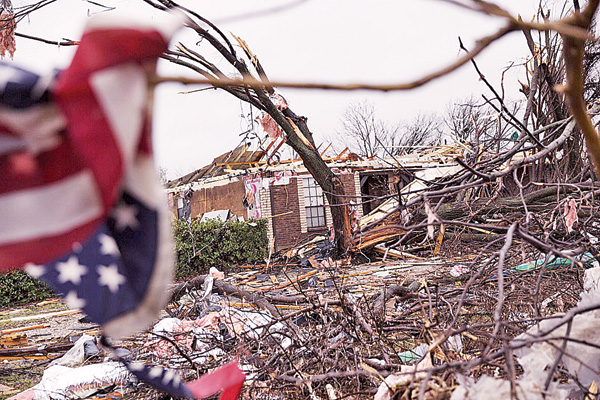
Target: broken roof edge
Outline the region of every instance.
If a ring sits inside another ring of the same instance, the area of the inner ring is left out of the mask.
[[[294,172],[299,175],[309,174],[308,170],[304,165],[302,161],[293,161],[289,163],[272,166],[266,165],[237,170],[224,169],[225,174],[202,178],[192,182],[183,183],[166,189],[167,193],[178,193],[188,188],[196,189],[221,185],[237,180],[243,176],[261,174],[272,172]],[[418,160],[407,159],[404,163],[398,163],[398,159],[388,159],[383,159],[356,161],[332,161],[325,163],[332,169],[352,169],[356,170],[367,169],[369,170],[360,172],[367,172],[379,171],[383,173],[388,172],[392,172],[401,167],[405,169],[414,170],[453,166],[459,165],[453,160],[426,159]]]

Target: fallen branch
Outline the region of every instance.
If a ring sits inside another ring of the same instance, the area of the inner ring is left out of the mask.
[[[252,293],[238,287],[232,285],[220,279],[216,279],[214,282],[214,287],[226,295],[239,297],[255,304],[262,309],[267,310],[274,316],[280,316],[280,312],[264,297],[258,294]],[[201,289],[205,280],[208,275],[201,275],[185,283],[176,286],[171,289],[171,302],[175,302],[185,293],[191,289]]]

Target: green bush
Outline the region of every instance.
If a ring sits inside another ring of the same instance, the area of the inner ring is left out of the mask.
[[[40,301],[56,295],[51,288],[41,281],[33,278],[21,271],[16,271],[0,275],[0,307],[4,307],[18,305],[36,301]]]
[[[189,227],[181,221],[176,221],[174,225],[177,257],[176,276],[180,278],[206,273],[210,267],[216,267],[222,270],[237,264],[261,262],[266,258],[268,245],[266,220],[243,222],[231,222],[225,223],[214,220],[202,223],[194,221]],[[36,301],[40,301],[56,295],[54,291],[44,283],[33,278],[21,271],[0,274],[0,307],[14,306]],[[193,235],[193,242],[190,229]],[[194,247],[196,252],[194,256]]]
[[[262,262],[267,256],[268,241],[266,220],[260,220],[245,222],[230,221],[225,224],[219,220],[211,220],[203,222],[192,221],[189,226],[184,222],[177,220],[174,224],[177,257],[176,274],[178,278],[191,276],[206,273],[211,266],[221,269],[226,269],[234,265],[258,262]]]

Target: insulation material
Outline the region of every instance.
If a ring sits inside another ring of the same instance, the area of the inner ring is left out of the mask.
[[[277,122],[267,113],[263,112],[257,119],[268,136],[273,139],[276,139],[283,136],[283,133]],[[288,108],[287,102],[280,94],[274,94],[269,96],[270,99],[279,111],[284,110]]]
[[[261,212],[260,191],[262,184],[262,178],[257,178],[255,179],[249,179],[244,182],[246,193],[243,202],[247,209],[247,217],[250,219],[260,219],[262,214]]]
[[[164,318],[155,325],[152,332],[171,338],[179,346],[183,348],[190,348],[195,347],[194,351],[204,346],[202,342],[194,339],[198,336],[201,336],[211,331],[214,336],[218,331],[218,325],[219,317],[218,313],[210,313],[205,316],[197,320],[181,320],[177,318]],[[152,352],[157,356],[163,358],[167,358],[176,354],[176,349],[170,342],[161,338],[146,342],[144,348]]]
[[[283,132],[275,120],[267,113],[263,112],[259,117],[257,117],[258,121],[261,125],[263,129],[266,133],[271,139],[276,139],[283,136]]]
[[[73,368],[57,365],[47,368],[44,372],[42,379],[38,385],[34,386],[33,400],[58,400],[78,398],[84,398],[94,393],[100,389],[113,385],[121,387],[126,385],[134,378],[121,362],[107,362],[109,363],[87,365],[79,368]]]
[[[0,20],[4,22],[2,22],[2,29],[0,29],[0,57],[4,58],[7,52],[11,59],[12,59],[16,50],[15,32],[16,26],[15,16],[11,10],[4,9],[0,15]]]
[[[578,221],[577,210],[577,202],[572,198],[568,198],[564,205],[565,219],[565,223],[567,228],[567,232],[569,233],[573,232],[573,227],[574,223]]]

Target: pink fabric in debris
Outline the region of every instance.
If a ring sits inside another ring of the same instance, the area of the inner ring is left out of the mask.
[[[266,113],[262,113],[262,115],[257,118],[261,125],[263,129],[271,139],[276,139],[282,136],[283,132],[277,123],[270,115]]]
[[[33,399],[34,389],[30,388],[9,398],[6,400],[29,400]]]
[[[283,132],[275,120],[267,113],[263,112],[262,115],[257,118],[261,125],[263,129],[271,139],[276,139],[283,136]],[[277,94],[274,94],[269,96],[270,99],[276,107],[280,110],[284,110],[288,108],[288,105],[285,99],[281,95]]]
[[[201,327],[211,329],[218,330],[219,314],[217,313],[211,313],[198,320],[183,320],[174,327],[170,335],[177,345],[183,348],[190,348],[193,341],[193,329]],[[169,342],[160,338],[158,339],[148,341],[144,346],[145,350],[154,352],[156,356],[161,358],[165,357],[169,357],[173,355],[175,351],[174,346]]]
[[[578,221],[577,210],[577,202],[571,198],[566,201],[564,208],[565,212],[565,223],[567,228],[567,232],[569,233],[573,232],[573,227],[574,223]]]

